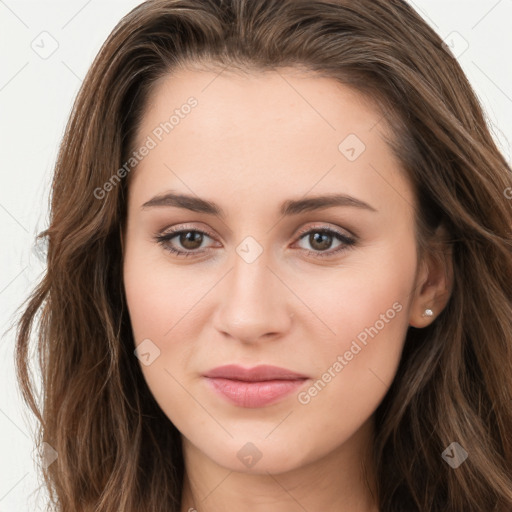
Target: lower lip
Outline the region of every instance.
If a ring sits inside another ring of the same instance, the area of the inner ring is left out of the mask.
[[[287,380],[275,380],[252,382],[240,381],[222,378],[207,378],[206,379],[216,392],[220,393],[233,403],[241,407],[254,408],[261,407],[272,404],[301,387],[307,379]]]

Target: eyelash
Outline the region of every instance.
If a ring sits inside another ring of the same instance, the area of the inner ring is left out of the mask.
[[[297,241],[301,240],[311,233],[317,233],[335,235],[333,236],[343,243],[340,247],[332,251],[315,251],[304,249],[309,256],[321,258],[326,257],[331,257],[351,248],[356,244],[356,239],[343,234],[331,228],[323,227],[317,228],[309,228],[299,232]],[[163,234],[157,234],[154,239],[158,243],[167,251],[180,257],[187,257],[199,254],[205,250],[200,251],[196,250],[182,251],[168,244],[172,239],[183,233],[187,233],[191,232],[206,235],[213,239],[212,234],[207,231],[196,229],[177,229]]]

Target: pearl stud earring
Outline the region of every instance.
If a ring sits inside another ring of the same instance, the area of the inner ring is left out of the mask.
[[[427,317],[432,317],[434,314],[432,310],[427,308],[422,315],[422,316]]]

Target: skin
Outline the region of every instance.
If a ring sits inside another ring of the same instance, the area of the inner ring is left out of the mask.
[[[192,95],[199,104],[144,157],[130,177],[127,224],[123,237],[125,291],[136,345],[149,338],[161,353],[148,365],[140,364],[144,377],[158,404],[182,434],[186,473],[181,511],[250,510],[256,512],[291,512],[307,510],[375,512],[375,477],[368,452],[374,433],[373,415],[395,376],[408,327],[422,328],[433,322],[448,301],[451,268],[448,260],[420,260],[416,251],[412,188],[383,137],[387,128],[381,114],[356,92],[331,80],[290,69],[247,75],[186,68],[158,83],[137,133],[139,144]],[[277,403],[259,408],[241,408],[209,390],[201,373],[229,362],[249,367],[264,363],[284,367],[309,376],[300,391],[305,392],[331,368],[331,380],[307,403],[300,403],[295,391]],[[335,206],[284,217],[278,212],[282,201],[335,193],[349,194],[371,205],[376,211],[350,206]],[[171,190],[216,202],[225,212],[225,218],[171,206],[141,207],[146,201]],[[397,303],[402,307],[354,357],[336,374],[332,365],[350,349],[353,340]],[[192,244],[178,235],[166,244],[195,254],[186,258],[169,253],[154,237],[172,227],[211,232]],[[316,255],[331,252],[344,245],[334,235],[323,245],[310,236],[300,238],[299,231],[324,227],[356,237],[356,244],[325,258]],[[356,134],[367,148],[352,162],[337,148],[348,134]],[[249,264],[236,250],[248,235],[256,240],[263,252]],[[262,456],[251,468],[243,464],[236,454],[250,441]],[[421,316],[426,307],[434,309],[434,318]],[[361,467],[367,466],[367,482]]]

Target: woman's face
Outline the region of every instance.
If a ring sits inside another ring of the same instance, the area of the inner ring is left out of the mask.
[[[412,189],[383,138],[385,120],[361,96],[330,79],[284,71],[249,76],[184,70],[157,85],[138,132],[138,166],[131,174],[127,226],[124,235],[124,284],[137,352],[144,377],[161,409],[182,433],[186,449],[204,455],[206,459],[231,470],[275,473],[295,469],[331,454],[367,444],[373,414],[394,378],[408,327],[426,325],[419,312],[429,304],[419,304],[418,289],[424,276],[417,267]],[[235,365],[247,369],[262,365],[274,365],[290,372],[242,375],[219,369],[216,379],[204,375],[223,365]]]

